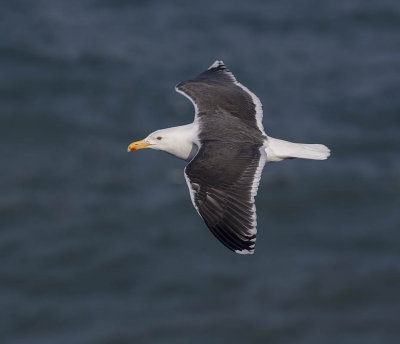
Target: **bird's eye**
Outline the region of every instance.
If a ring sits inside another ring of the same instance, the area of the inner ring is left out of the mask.
[[[161,140],[162,138],[163,137],[159,136],[155,138],[158,140]]]

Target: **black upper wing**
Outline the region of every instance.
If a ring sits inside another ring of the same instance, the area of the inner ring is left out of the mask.
[[[203,141],[195,158],[185,167],[185,176],[190,192],[192,201],[196,209],[214,235],[228,248],[238,253],[253,253],[257,232],[256,211],[254,203],[254,198],[257,192],[261,173],[265,163],[266,156],[263,148],[255,145],[243,145],[218,141]]]
[[[228,113],[232,116],[241,120],[250,126],[259,130],[265,135],[262,123],[263,112],[261,103],[257,96],[237,81],[233,75],[226,67],[222,61],[216,61],[210,68],[193,79],[181,82],[176,86],[176,90],[191,100],[196,109],[196,117],[215,116],[219,113]]]

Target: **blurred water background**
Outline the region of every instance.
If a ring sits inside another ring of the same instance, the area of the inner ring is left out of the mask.
[[[196,1],[63,0],[10,1],[0,3],[0,340],[1,344],[91,343],[400,343],[400,159],[400,4],[398,0]],[[176,83],[197,75],[217,59],[222,59],[240,81],[259,96],[264,106],[264,127],[271,136],[299,142],[324,143],[332,149],[332,157],[324,162],[294,160],[266,166],[257,198],[259,233],[254,256],[239,256],[227,250],[213,237],[192,207],[183,174],[184,162],[157,151],[126,152],[127,145],[156,129],[189,123],[194,117],[191,103],[173,90]]]

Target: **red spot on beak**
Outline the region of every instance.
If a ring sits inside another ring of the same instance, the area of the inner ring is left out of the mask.
[[[133,152],[137,150],[136,148],[131,148],[132,153]]]

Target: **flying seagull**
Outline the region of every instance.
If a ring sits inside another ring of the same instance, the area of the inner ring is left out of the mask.
[[[262,122],[263,113],[260,99],[237,80],[222,61],[215,61],[208,69],[193,79],[181,82],[175,88],[177,92],[185,96],[193,103],[195,110],[194,122],[186,125],[158,130],[148,135],[145,139],[131,143],[128,147],[128,152],[146,148],[164,151],[189,162],[184,172],[193,205],[208,227],[218,240],[228,248],[239,254],[254,254],[257,228],[255,200],[263,168],[265,163],[297,158],[323,160],[329,157],[330,151],[325,145],[294,143],[270,137],[265,133]]]

